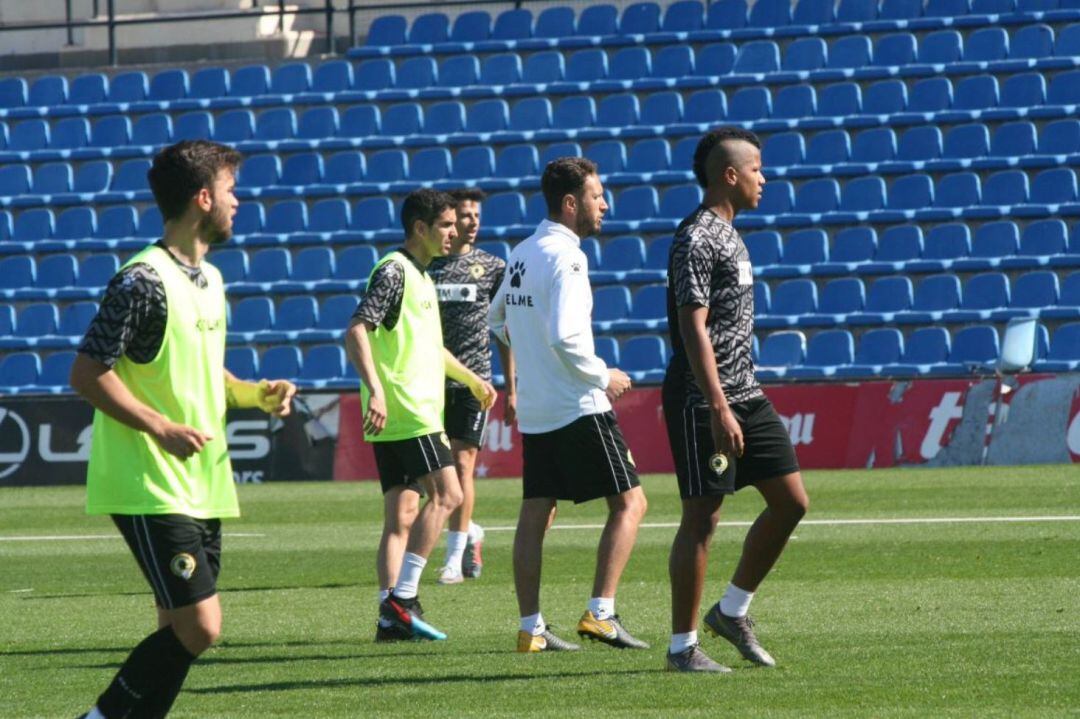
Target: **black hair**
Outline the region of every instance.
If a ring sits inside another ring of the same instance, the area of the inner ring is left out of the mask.
[[[558,215],[564,197],[569,193],[579,198],[586,180],[589,176],[598,174],[597,165],[589,159],[578,157],[560,157],[548,163],[542,175],[541,184],[549,215]]]
[[[436,218],[446,210],[456,208],[456,202],[448,193],[427,188],[422,188],[409,193],[404,200],[401,211],[401,221],[406,237],[410,236],[414,223],[419,220],[429,225],[433,224]]]
[[[463,202],[470,201],[480,203],[486,199],[487,195],[481,188],[463,188],[452,190],[448,192],[455,204],[455,206]]]
[[[724,143],[734,140],[745,141],[760,149],[761,145],[760,139],[753,132],[738,127],[726,126],[712,130],[702,137],[696,148],[693,159],[693,171],[701,188],[708,187],[707,166],[709,158],[715,147],[720,146],[720,152],[725,153],[719,158],[725,167],[730,164],[732,157]]]
[[[147,173],[149,185],[162,217],[166,221],[182,216],[187,209],[192,198],[202,189],[210,189],[220,170],[227,167],[235,174],[242,160],[241,154],[233,148],[218,143],[202,140],[180,142],[164,148],[155,155],[152,166]]]

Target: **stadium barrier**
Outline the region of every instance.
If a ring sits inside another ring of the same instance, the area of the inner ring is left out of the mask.
[[[1004,378],[937,379],[853,384],[798,384],[767,387],[767,392],[788,428],[802,466],[806,469],[1025,464],[1080,462],[1080,374],[1032,375]],[[237,482],[304,480],[369,480],[377,477],[371,446],[363,442],[359,394],[316,392],[299,395],[293,416],[279,421],[253,410],[230,412],[227,430]],[[92,415],[89,405],[72,397],[0,397],[0,486],[76,484],[84,482]],[[674,471],[660,407],[660,388],[647,387],[630,391],[617,405],[618,418],[640,473],[668,473]],[[487,436],[476,466],[479,477],[518,477],[521,472],[521,438],[516,429],[503,421],[501,402],[491,412]]]

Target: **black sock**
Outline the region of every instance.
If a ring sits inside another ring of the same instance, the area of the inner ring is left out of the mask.
[[[134,707],[129,715],[129,719],[165,719],[180,691],[189,670],[185,668],[182,674],[176,677],[174,681],[168,686],[163,685],[155,692]]]
[[[164,627],[146,638],[132,651],[110,685],[98,699],[97,707],[108,719],[149,716],[140,712],[134,713],[139,705],[148,700],[160,691],[173,689],[172,698],[178,693],[182,681],[195,657],[184,647],[170,627]]]

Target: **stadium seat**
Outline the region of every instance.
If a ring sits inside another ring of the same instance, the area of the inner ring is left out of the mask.
[[[550,101],[546,98],[529,98],[516,102],[511,110],[509,124],[509,129],[517,131],[530,131],[548,129],[552,123],[552,107]]]
[[[65,118],[52,125],[49,142],[49,149],[70,150],[85,147],[90,142],[90,125],[86,118]]]
[[[584,36],[608,36],[617,34],[617,9],[611,5],[602,4],[588,6],[582,11],[578,18],[576,34]]]
[[[466,122],[466,117],[464,105],[457,101],[448,101],[434,104],[428,107],[424,120],[424,131],[429,134],[446,135],[462,132],[465,128]]]
[[[408,159],[406,153],[401,150],[389,149],[376,152],[368,156],[366,179],[371,182],[378,182],[382,183],[406,180],[409,174]]]
[[[851,365],[854,358],[854,341],[850,332],[843,329],[820,331],[811,337],[807,347],[805,359],[800,366],[792,367],[787,371],[786,376],[797,379],[810,379],[833,376],[839,366]]]
[[[345,353],[342,347],[338,345],[323,344],[311,347],[306,351],[299,379],[303,382],[313,383],[317,386],[324,385],[326,381],[344,377],[346,365]]]
[[[820,38],[799,38],[791,43],[785,50],[781,69],[787,71],[811,71],[825,67],[828,53],[825,41]]]
[[[573,8],[567,7],[550,7],[542,10],[537,17],[533,32],[533,36],[537,38],[561,38],[575,35],[575,21]]]
[[[875,42],[872,63],[877,66],[905,66],[915,62],[917,54],[917,43],[914,35],[910,33],[898,33],[883,36]]]
[[[132,124],[130,119],[124,116],[112,115],[96,120],[92,126],[89,145],[93,147],[116,147],[129,144],[132,140]]]
[[[145,99],[149,91],[149,81],[147,75],[141,71],[119,73],[112,77],[109,83],[108,102],[123,103],[137,102]]]
[[[670,45],[661,48],[654,56],[652,64],[652,76],[658,78],[668,78],[678,80],[695,75],[695,56],[692,48],[684,45]],[[682,0],[680,1],[695,4],[694,0]]]
[[[297,122],[296,117],[291,108],[274,108],[261,113],[256,121],[253,135],[254,139],[261,141],[279,141],[293,138],[297,133]]]
[[[643,379],[659,379],[662,375],[667,362],[667,351],[665,341],[657,336],[635,336],[621,343],[620,352],[621,368],[639,381]]]
[[[48,146],[50,135],[49,123],[45,120],[33,119],[20,122],[12,126],[7,144],[9,150],[23,152],[41,150]]]
[[[782,331],[769,334],[762,343],[759,358],[759,367],[774,369],[785,368],[801,364],[805,356],[806,340],[802,332],[796,331]]]
[[[629,314],[631,305],[631,296],[629,290],[625,287],[616,287],[606,286],[594,289],[592,318],[594,322],[605,323],[626,319]]]
[[[1001,221],[984,224],[978,228],[973,239],[970,256],[976,258],[998,258],[1010,256],[1016,254],[1019,246],[1019,232],[1015,223],[1011,221]]]
[[[257,251],[251,256],[250,265],[247,276],[247,281],[261,283],[270,283],[288,279],[291,274],[291,258],[287,250],[279,248],[268,248]],[[273,207],[269,216],[273,217]]]
[[[771,116],[775,118],[788,119],[795,119],[807,117],[813,117],[816,113],[816,93],[813,87],[809,85],[794,85],[782,88],[777,93],[773,106]]]
[[[255,380],[258,376],[258,358],[255,349],[250,347],[231,347],[226,349],[225,358],[225,366],[231,373],[240,379],[247,380]]]
[[[769,73],[778,71],[780,67],[780,55],[779,50],[775,42],[767,40],[758,40],[749,42],[741,46],[736,56],[733,67],[731,72],[743,74]],[[768,0],[759,0],[759,4],[763,2]]]
[[[0,376],[7,387],[18,387],[37,384],[41,369],[40,359],[35,352],[13,352],[6,355],[0,363]]]
[[[1017,253],[1024,256],[1050,256],[1066,253],[1068,244],[1066,224],[1058,219],[1035,221],[1025,227]]]
[[[622,272],[640,269],[644,265],[646,251],[644,241],[638,236],[622,236],[610,239],[602,246],[601,263],[598,269],[603,271]]]
[[[921,228],[915,225],[900,225],[887,228],[880,237],[874,257],[875,261],[893,263],[902,263],[917,259],[922,255],[923,247],[923,234]]]
[[[331,278],[334,274],[335,255],[329,247],[307,247],[300,251],[294,258],[293,268],[290,279],[301,282],[316,282]],[[349,207],[344,200],[333,199],[322,201],[333,203],[339,206]],[[312,220],[320,214],[312,211]],[[347,226],[347,221],[343,224]]]
[[[55,305],[48,302],[25,305],[17,314],[15,332],[19,336],[27,338],[36,338],[56,334],[59,323],[59,315]]]
[[[221,272],[224,284],[230,284],[243,281],[247,278],[248,264],[248,258],[246,253],[239,249],[222,249],[214,252],[210,257],[210,261]]]
[[[66,351],[50,353],[42,362],[40,373],[36,385],[62,391],[67,390],[72,366],[76,356],[76,352]]]
[[[364,198],[357,202],[353,209],[351,229],[362,231],[374,231],[386,229],[392,225],[395,219],[393,204],[390,199],[382,197]]]
[[[706,23],[707,29],[741,29],[747,24],[748,12],[746,0],[717,0],[709,4]]]
[[[851,148],[850,139],[847,132],[843,130],[832,130],[817,133],[811,139],[807,147],[805,158],[806,164],[815,165],[832,165],[847,162],[851,154]]]
[[[61,240],[81,240],[94,237],[97,231],[96,220],[96,215],[92,207],[72,207],[61,212],[57,218],[53,238]]]
[[[13,227],[12,239],[22,242],[34,242],[51,238],[54,232],[55,224],[55,219],[51,210],[40,208],[35,208],[22,211],[16,218]]]
[[[307,296],[292,296],[284,299],[277,306],[275,313],[273,328],[276,332],[284,332],[289,333],[312,329],[317,321],[318,306],[314,298]]]
[[[239,67],[230,74],[229,97],[253,97],[268,94],[271,82],[271,75],[268,67],[261,64]]]
[[[423,149],[414,154],[409,169],[409,179],[421,182],[430,182],[445,179],[450,175],[451,167],[451,157],[448,150],[440,147]]]
[[[899,363],[893,367],[893,372],[897,374],[927,374],[933,366],[945,363],[949,356],[951,349],[951,341],[948,331],[941,327],[922,327],[913,331],[906,339],[903,354]]]
[[[1009,36],[1004,28],[996,27],[979,28],[968,36],[964,49],[964,61],[991,62],[1007,59],[1009,52]]]
[[[311,83],[311,70],[309,64],[302,62],[295,62],[281,65],[274,69],[271,78],[269,93],[283,95],[293,95],[308,91]]]
[[[830,258],[833,263],[860,263],[870,260],[875,253],[877,242],[876,233],[873,228],[865,227],[844,228],[833,237]]]
[[[1054,331],[1046,357],[1034,366],[1035,371],[1061,372],[1074,371],[1080,366],[1080,322],[1073,322],[1061,325]]]
[[[1073,154],[1080,151],[1080,121],[1068,119],[1048,123],[1044,126],[1039,134],[1038,149],[1038,154],[1055,155]]]
[[[816,229],[794,231],[787,237],[783,251],[784,263],[790,265],[803,265],[812,266],[828,260],[828,238],[824,231]]]
[[[38,288],[56,289],[57,288],[73,286],[77,275],[77,268],[75,258],[69,254],[46,255],[38,261],[34,286]]]
[[[294,133],[296,138],[303,140],[319,140],[335,136],[339,130],[339,117],[336,107],[314,107],[304,112],[300,117]]]
[[[81,288],[94,289],[103,289],[119,269],[119,261],[117,256],[113,254],[98,254],[84,257],[80,262],[76,286]]]
[[[760,231],[745,235],[743,239],[749,253],[751,264],[755,267],[765,267],[780,264],[782,255],[782,241],[779,233],[772,231]]]
[[[172,101],[182,99],[188,96],[190,80],[187,71],[178,69],[160,71],[151,78],[146,98],[147,100],[160,102],[165,101]]]
[[[1059,283],[1057,275],[1050,271],[1035,271],[1020,275],[1012,284],[1009,306],[1011,309],[1038,310],[1056,305],[1058,301],[1059,291]]]
[[[455,18],[449,37],[450,42],[461,43],[487,40],[491,35],[492,18],[488,12],[483,10],[475,10],[462,13]]]
[[[608,78],[619,80],[635,80],[652,76],[652,57],[648,48],[640,47],[629,47],[620,49],[613,54],[610,61]]]
[[[502,11],[497,15],[490,39],[497,41],[514,41],[526,39],[532,37],[533,18],[530,10],[524,8]]]
[[[191,76],[189,97],[197,99],[209,99],[229,96],[230,82],[230,77],[226,69],[222,67],[207,67],[197,71]]]
[[[773,288],[770,306],[770,315],[787,316],[786,324],[793,324],[799,315],[814,314],[817,310],[817,289],[815,284],[812,280],[804,279],[795,279],[782,282]]]
[[[134,208],[127,206],[113,206],[104,208],[99,214],[96,237],[110,239],[133,237],[137,234],[137,216]]]
[[[406,40],[407,20],[399,15],[381,14],[373,20],[369,29],[366,44],[370,46],[388,46],[404,44]]]
[[[872,376],[890,373],[890,366],[900,362],[904,349],[904,342],[902,333],[894,328],[882,328],[865,331],[861,336],[851,365],[837,368],[836,377],[853,377]]]
[[[295,379],[299,377],[302,365],[302,357],[299,349],[294,346],[277,346],[266,350],[262,355],[258,364],[258,375],[264,378],[270,378]]]
[[[805,144],[802,134],[797,132],[785,132],[771,135],[765,139],[762,149],[762,162],[766,168],[787,167],[802,164],[805,154]]]
[[[906,276],[894,276],[877,279],[871,284],[867,292],[864,312],[854,313],[848,316],[848,323],[862,325],[877,325],[889,322],[895,314],[909,309],[912,303],[913,290],[911,280]]]
[[[202,111],[189,112],[175,118],[173,128],[173,140],[209,140],[213,138],[221,142],[238,142],[249,139],[252,133],[253,120],[250,112],[242,109],[223,114],[216,123],[210,113]]]
[[[926,34],[919,43],[917,59],[918,63],[943,65],[960,61],[963,56],[963,41],[959,32],[955,30],[942,30]],[[963,4],[968,0],[958,0]],[[940,5],[944,0],[937,0]],[[936,0],[928,0],[932,3]]]

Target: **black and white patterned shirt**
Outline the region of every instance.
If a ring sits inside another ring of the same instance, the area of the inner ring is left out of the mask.
[[[147,263],[135,263],[120,270],[109,283],[96,315],[89,325],[78,351],[111,368],[125,355],[137,364],[149,364],[157,355],[163,343],[168,313],[167,301],[163,282],[157,272]],[[170,253],[169,255],[199,289],[207,288],[208,282],[201,268],[188,266]]]
[[[403,267],[398,262],[388,261],[379,266],[371,276],[363,296],[352,317],[350,324],[364,321],[374,326],[381,326],[390,331],[396,326],[400,315],[404,293],[405,273]],[[412,262],[421,274],[425,273],[425,268],[419,265],[409,252],[402,247],[395,250]]]
[[[463,364],[486,381],[491,379],[490,335],[487,320],[488,309],[505,273],[506,263],[501,259],[482,250],[475,249],[468,253],[436,258],[428,268],[438,293],[444,345]],[[464,386],[448,377],[447,384],[456,387]]]
[[[670,385],[683,390],[688,403],[701,404],[707,401],[693,375],[678,325],[678,307],[690,305],[708,307],[706,327],[715,355],[718,374],[725,396],[730,403],[743,402],[763,394],[754,374],[752,352],[754,307],[753,302],[753,274],[748,251],[735,228],[706,207],[699,207],[681,223],[676,231],[669,257],[667,301],[668,322],[673,352],[667,380]]]

